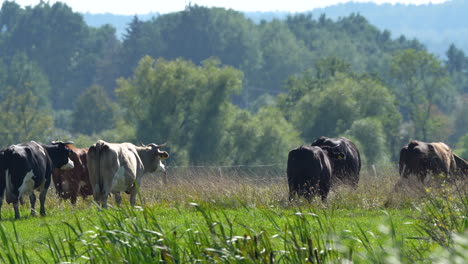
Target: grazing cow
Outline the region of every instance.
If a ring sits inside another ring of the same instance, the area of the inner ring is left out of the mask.
[[[133,207],[135,204],[136,196],[142,177],[144,173],[156,171],[159,168],[164,171],[164,166],[160,160],[170,157],[168,153],[159,149],[164,145],[151,144],[144,146],[136,146],[130,143],[110,143],[100,140],[88,149],[88,165],[89,175],[95,201],[104,208],[107,208],[107,198],[110,193],[114,194],[118,207],[122,199],[119,193],[123,191],[130,194],[130,202]]]
[[[333,179],[334,183],[342,182],[356,188],[359,181],[359,175],[361,167],[361,161],[360,154],[358,149],[354,143],[345,137],[335,138],[321,137],[313,142],[311,146],[316,146],[328,151],[327,152],[332,164],[333,172],[334,170]]]
[[[412,140],[408,145],[402,148],[400,152],[399,169],[400,177],[407,178],[411,175],[416,175],[419,180],[423,183],[428,174],[432,174],[436,175],[441,174],[448,176],[454,175],[459,173],[459,169],[456,167],[458,162],[461,172],[466,169],[466,161],[453,154],[453,151],[445,143],[439,142],[428,143],[416,140]]]
[[[462,158],[458,156],[454,153],[453,154],[457,168],[457,170],[458,174],[463,176],[466,177],[468,176],[468,162]]]
[[[329,192],[331,185],[332,167],[326,151],[318,147],[310,146],[301,146],[301,147],[291,150],[288,155],[287,174],[289,189],[289,196],[291,200],[295,195],[299,195],[309,199],[318,194],[320,195],[322,200],[325,200]]]
[[[72,150],[72,154],[70,157],[74,164],[74,169],[68,170],[54,169],[52,174],[53,180],[57,193],[61,199],[70,199],[72,204],[75,205],[78,197],[80,195],[85,199],[89,195],[93,194],[92,188],[89,179],[89,175],[87,165],[87,155],[88,149],[86,148],[82,149],[76,148],[72,145],[68,145],[66,146]]]
[[[7,165],[4,158],[5,152],[5,150],[3,149],[1,150],[0,151],[0,221],[1,219],[1,208],[3,203],[5,187],[6,187],[5,183],[6,179],[6,165]]]
[[[72,151],[65,145],[69,143],[57,142],[52,142],[52,145],[46,145],[32,141],[11,146],[4,150],[0,156],[3,164],[2,173],[0,184],[0,208],[3,201],[3,195],[6,189],[6,199],[7,203],[13,203],[16,219],[20,218],[18,202],[25,196],[29,194],[31,205],[31,215],[36,215],[35,207],[36,197],[33,190],[40,190],[40,212],[41,216],[45,216],[45,202],[47,191],[51,181],[51,175],[53,168],[69,169],[73,167],[73,162],[68,158]]]

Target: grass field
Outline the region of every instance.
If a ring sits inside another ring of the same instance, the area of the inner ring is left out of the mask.
[[[468,201],[465,183],[428,185],[423,187],[413,183],[398,183],[399,188],[394,188],[399,178],[393,168],[378,168],[378,173],[363,172],[359,186],[356,190],[343,186],[336,186],[325,203],[318,200],[309,202],[302,200],[289,201],[284,168],[271,166],[256,168],[168,168],[168,184],[162,184],[161,175],[147,175],[141,188],[141,195],[136,209],[126,206],[99,211],[90,197],[85,201],[80,199],[76,207],[72,207],[68,201],[60,202],[52,188],[49,193],[46,208],[48,216],[44,217],[29,217],[29,203],[21,207],[22,219],[15,221],[11,205],[4,205],[2,210],[3,220],[0,224],[0,261],[8,263],[192,263],[196,262],[263,263],[468,263],[468,234],[465,230],[468,225]]]

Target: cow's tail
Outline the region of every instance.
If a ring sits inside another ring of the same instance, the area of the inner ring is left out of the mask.
[[[102,175],[100,174],[101,152],[104,145],[103,141],[100,140],[88,149],[88,170],[93,190],[94,200],[99,203],[102,199],[103,192],[104,192]]]

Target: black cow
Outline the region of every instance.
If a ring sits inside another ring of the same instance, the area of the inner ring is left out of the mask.
[[[45,210],[44,205],[47,191],[51,182],[51,175],[54,168],[68,169],[73,168],[73,162],[68,158],[72,151],[66,145],[68,142],[52,142],[52,145],[45,145],[32,141],[11,146],[1,152],[0,155],[1,163],[3,166],[0,178],[0,216],[1,214],[1,205],[3,202],[3,196],[6,189],[6,199],[7,203],[13,203],[16,220],[20,217],[18,205],[18,201],[24,196],[29,195],[31,204],[31,214],[35,216],[35,207],[36,197],[33,190],[40,191],[40,215],[45,216]]]
[[[359,175],[361,167],[361,161],[360,154],[358,149],[354,143],[345,137],[335,138],[321,137],[313,142],[311,146],[316,146],[328,151],[327,152],[332,164],[333,172],[334,170],[333,179],[334,182],[342,182],[356,188],[359,181]]]
[[[332,168],[327,153],[319,147],[307,146],[301,146],[301,147],[291,150],[288,155],[287,174],[289,189],[289,196],[291,200],[295,195],[299,195],[309,199],[318,193],[321,196],[322,200],[325,200],[329,192],[331,185]]]
[[[1,219],[1,208],[3,201],[5,187],[6,173],[6,165],[7,165],[4,158],[5,152],[5,150],[3,149],[1,150],[0,151],[0,221]]]

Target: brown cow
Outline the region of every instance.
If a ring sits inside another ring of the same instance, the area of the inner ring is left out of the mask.
[[[462,164],[463,160],[452,153],[454,152],[444,143],[440,142],[430,143],[414,140],[412,140],[409,144],[401,149],[400,154],[399,168],[400,176],[407,179],[411,174],[416,175],[421,182],[423,182],[428,174],[432,174],[436,175],[440,174],[444,174],[450,177],[460,173],[457,163]],[[459,168],[463,170],[465,168]]]
[[[89,178],[89,175],[87,167],[87,155],[88,149],[86,148],[83,149],[77,148],[71,145],[67,145],[72,151],[70,158],[75,164],[74,168],[66,171],[58,169],[53,169],[53,179],[56,190],[60,198],[65,199],[70,199],[72,204],[75,205],[78,197],[80,195],[85,199],[88,195],[92,195],[93,193]]]

